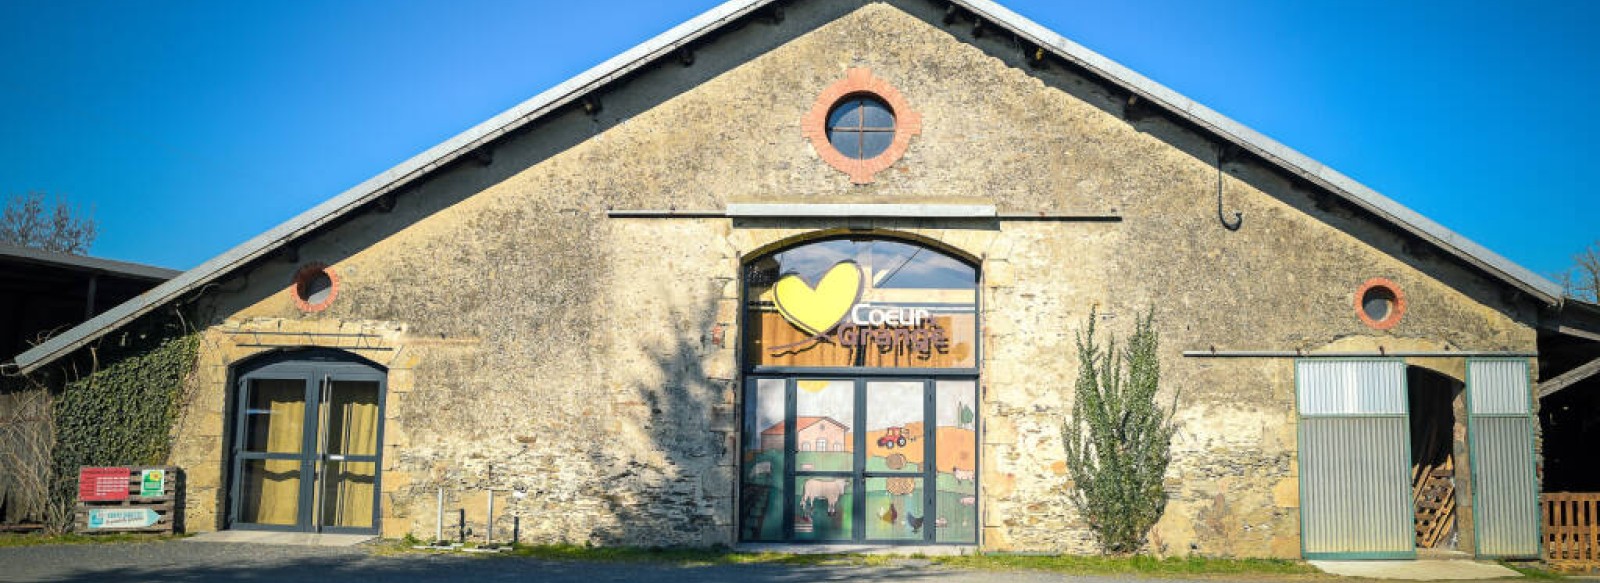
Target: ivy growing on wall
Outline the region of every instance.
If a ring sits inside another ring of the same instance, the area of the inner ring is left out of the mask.
[[[80,466],[158,465],[164,463],[170,452],[170,431],[179,410],[184,387],[194,369],[199,345],[199,333],[183,328],[181,319],[174,323],[136,323],[104,340],[77,360],[79,365],[87,367],[88,373],[62,381],[53,406],[55,441],[52,453],[49,500],[56,529],[65,527],[77,494],[77,477]]]

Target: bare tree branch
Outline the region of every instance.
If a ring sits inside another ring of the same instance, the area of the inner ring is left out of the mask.
[[[47,207],[44,193],[32,192],[27,194],[10,196],[0,214],[0,242],[50,251],[83,255],[87,253],[97,235],[97,222],[90,212],[82,215],[62,197],[55,197],[52,204]]]
[[[1598,241],[1573,256],[1574,266],[1568,271],[1560,275],[1564,287],[1568,296],[1591,302],[1600,302],[1600,241]]]

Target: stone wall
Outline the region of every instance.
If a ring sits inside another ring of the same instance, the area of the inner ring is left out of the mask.
[[[432,536],[438,487],[481,534],[486,489],[517,490],[523,497],[497,495],[497,516],[521,515],[524,541],[680,545],[735,543],[740,261],[809,232],[841,229],[927,237],[981,259],[982,276],[982,537],[992,550],[1091,552],[1091,540],[1071,507],[1059,433],[1077,369],[1072,340],[1095,305],[1109,330],[1126,336],[1135,313],[1156,309],[1167,391],[1177,396],[1179,429],[1168,484],[1172,499],[1150,545],[1157,553],[1293,557],[1299,554],[1292,363],[1285,359],[1214,360],[1181,357],[1182,350],[1372,346],[1534,351],[1533,311],[1498,285],[1314,190],[1247,161],[1222,165],[1225,208],[1244,212],[1243,228],[1228,231],[1217,220],[1218,171],[1211,141],[1159,116],[1127,120],[1111,90],[1059,66],[1028,67],[1009,38],[973,37],[970,26],[944,27],[942,7],[913,1],[886,3],[827,1],[796,4],[780,24],[752,21],[697,49],[695,64],[650,67],[604,93],[598,115],[564,109],[495,144],[488,163],[457,163],[396,194],[392,210],[358,213],[297,243],[293,260],[259,261],[205,292],[201,306],[209,314],[198,387],[177,430],[173,462],[189,469],[191,529],[220,527],[229,370],[246,358],[281,346],[342,346],[390,368],[383,469],[382,534]],[[897,86],[924,121],[904,158],[864,187],[824,163],[798,128],[817,93],[859,66]],[[607,218],[606,209],[721,209],[729,202],[971,202],[995,203],[1003,212],[1114,215],[1120,222]],[[1353,311],[1355,289],[1374,275],[1401,285],[1411,306],[1399,326],[1383,332],[1364,327]],[[341,276],[340,295],[325,312],[298,311],[287,289],[299,264],[323,261]]]

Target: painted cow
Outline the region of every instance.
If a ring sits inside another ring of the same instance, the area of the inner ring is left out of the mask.
[[[827,515],[836,516],[838,512],[838,503],[844,492],[848,481],[844,479],[808,479],[803,486],[800,507],[802,513],[809,515],[816,500],[822,500],[826,503]]]

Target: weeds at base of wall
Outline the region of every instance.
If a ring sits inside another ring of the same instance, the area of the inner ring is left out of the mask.
[[[840,566],[893,567],[922,566],[994,571],[1012,571],[1023,570],[1084,575],[1130,574],[1141,575],[1321,575],[1319,571],[1305,562],[1274,559],[1218,559],[1198,557],[1162,558],[1139,555],[1118,557],[1090,556],[982,554],[947,556],[873,554],[741,552],[724,547],[688,548],[603,547],[567,544],[519,545],[507,555],[491,555],[578,562],[660,563],[682,567],[756,564],[799,566]],[[419,552],[442,552],[412,550],[416,538],[396,541],[384,541],[373,547],[378,554],[401,554]]]
[[[53,389],[54,441],[47,480],[46,529],[54,535],[71,530],[77,491],[77,474],[81,466],[161,465],[168,459],[171,447],[171,429],[179,411],[184,391],[195,369],[200,334],[186,328],[181,317],[170,323],[138,322],[88,350],[88,373],[80,375],[61,374],[60,381],[43,383]]]
[[[48,545],[79,544],[134,543],[160,542],[185,538],[189,535],[117,533],[91,535],[69,534],[50,535],[46,534],[18,534],[0,533],[0,548],[25,547]]]

